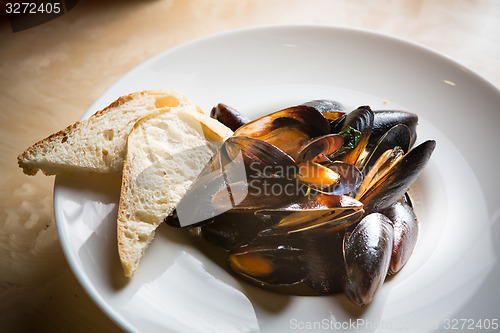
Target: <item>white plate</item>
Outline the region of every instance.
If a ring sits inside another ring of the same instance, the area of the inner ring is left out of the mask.
[[[171,49],[145,62],[121,78],[90,107],[84,118],[124,94],[151,88],[175,89],[183,92],[207,112],[220,101],[237,108],[253,118],[286,106],[318,98],[336,99],[351,108],[366,104],[375,109],[397,107],[416,112],[420,118],[418,130],[419,140],[436,139],[437,147],[425,171],[411,190],[421,224],[421,234],[412,258],[403,270],[385,283],[370,305],[361,309],[351,304],[344,296],[310,297],[279,295],[252,287],[236,279],[206,257],[182,231],[162,225],[142,262],[139,272],[128,282],[123,277],[117,254],[115,223],[120,180],[101,177],[57,177],[55,189],[55,211],[61,242],[68,260],[77,278],[100,307],[125,330],[149,332],[161,331],[212,332],[254,331],[271,332],[345,329],[426,331],[452,324],[464,325],[462,319],[494,325],[500,304],[497,284],[499,273],[497,258],[499,247],[498,135],[500,95],[498,90],[473,72],[444,56],[412,43],[367,31],[325,26],[269,26],[234,31],[207,37]]]

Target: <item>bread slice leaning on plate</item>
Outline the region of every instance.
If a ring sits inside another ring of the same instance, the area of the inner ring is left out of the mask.
[[[98,111],[86,120],[79,121],[52,135],[34,144],[18,156],[18,163],[26,175],[34,175],[40,170],[47,175],[72,172],[118,173],[122,171],[127,137],[136,121],[156,109],[164,107],[182,107],[191,103],[181,94],[175,91],[157,90],[148,90],[127,95],[119,98],[103,110]]]
[[[199,112],[195,105],[188,105],[184,107],[164,108],[151,113],[136,122],[128,137],[127,142],[117,223],[118,249],[125,276],[130,277],[137,271],[140,260],[154,236],[156,229],[166,217],[170,214],[209,160],[219,148],[224,139],[232,135],[232,131],[216,120]]]

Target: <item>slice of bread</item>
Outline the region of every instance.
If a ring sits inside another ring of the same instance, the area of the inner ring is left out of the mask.
[[[34,175],[40,170],[47,175],[70,172],[87,171],[101,173],[118,173],[122,171],[125,154],[126,139],[136,121],[155,109],[166,107],[181,107],[193,104],[177,91],[155,90],[150,90],[130,94],[119,98],[103,110],[97,112],[87,119],[76,123],[36,143],[18,156],[18,164],[27,175]]]
[[[232,131],[221,123],[200,112],[190,104],[183,107],[169,108],[157,110],[137,121],[128,137],[126,153],[122,177],[122,184],[117,223],[118,250],[125,276],[130,277],[137,271],[140,260],[154,236],[156,229],[172,211],[206,164],[222,143],[224,139],[232,135]]]

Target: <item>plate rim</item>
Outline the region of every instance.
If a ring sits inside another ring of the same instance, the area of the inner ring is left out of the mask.
[[[444,59],[472,75],[477,79],[488,86],[500,95],[500,88],[495,85],[470,67],[457,60],[457,59],[424,44],[398,36],[366,28],[343,25],[326,24],[318,23],[306,23],[288,24],[267,24],[257,25],[225,30],[198,37],[182,42],[164,50],[157,54],[145,60],[126,72],[116,80],[97,97],[82,115],[81,120],[86,119],[98,110],[97,106],[99,106],[102,98],[116,85],[144,67],[148,64],[169,54],[198,43],[228,36],[235,34],[254,32],[271,29],[318,29],[335,30],[345,32],[353,32],[361,34],[371,35],[372,37],[388,39],[408,46],[423,50],[438,58]]]

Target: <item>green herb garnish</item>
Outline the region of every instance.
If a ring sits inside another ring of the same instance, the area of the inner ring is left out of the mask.
[[[349,126],[344,127],[338,134],[344,137],[344,143],[342,147],[334,153],[327,157],[331,160],[335,160],[347,153],[349,151],[355,148],[359,143],[361,141],[362,133],[354,128]]]

